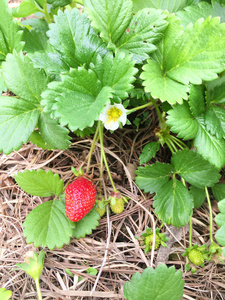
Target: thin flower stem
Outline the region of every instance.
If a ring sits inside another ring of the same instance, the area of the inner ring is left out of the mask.
[[[210,240],[212,244],[213,241],[213,219],[212,208],[210,199],[207,187],[205,187],[205,191],[207,199],[209,209],[210,219]]]
[[[108,173],[109,178],[112,185],[114,191],[116,192],[117,190],[113,181],[110,170],[108,164],[104,149],[103,138],[103,125],[100,120],[98,125],[99,129],[99,133],[101,149],[101,155],[103,156],[103,160],[107,171]]]
[[[169,140],[167,140],[166,143],[171,152],[172,153],[176,152],[176,150],[175,152],[171,145]]]
[[[172,141],[173,139],[175,143],[176,140],[177,142],[181,148],[182,145],[184,148],[188,148],[188,146],[179,139],[176,137],[172,135],[171,134]]]
[[[172,141],[181,149],[183,150],[184,148],[177,140],[172,138],[172,136],[170,136]]]
[[[101,150],[100,164],[100,178],[103,178],[103,153]],[[102,179],[100,182],[100,192],[102,189]]]
[[[128,115],[136,111],[147,107],[153,105],[152,102],[149,102],[145,104],[134,108],[132,109],[127,110],[127,115]]]
[[[157,105],[155,100],[152,98],[151,97],[151,101],[155,108],[157,112],[159,118],[160,124],[163,124],[164,123],[161,112],[160,111],[158,105]]]
[[[46,0],[44,4],[44,14],[48,23],[50,24],[51,23],[51,19],[47,9],[47,0]]]
[[[189,248],[192,247],[192,216],[190,216],[189,223]]]
[[[88,159],[86,173],[88,173],[90,168],[90,165],[92,154],[95,148],[95,142],[98,140],[99,136],[99,126],[98,126],[94,135],[90,150]]]
[[[40,288],[39,279],[38,277],[37,279],[35,279],[36,288],[38,297],[38,300],[42,300],[43,299],[42,296]]]

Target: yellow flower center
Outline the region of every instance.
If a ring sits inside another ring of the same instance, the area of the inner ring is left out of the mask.
[[[111,121],[117,121],[122,114],[122,111],[116,107],[112,107],[112,108],[108,110],[107,115],[108,113],[108,119]]]

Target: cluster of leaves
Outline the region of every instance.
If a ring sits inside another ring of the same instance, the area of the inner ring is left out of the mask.
[[[15,177],[17,184],[26,192],[35,196],[46,197],[55,196],[53,200],[46,201],[39,205],[30,212],[26,218],[25,222],[23,223],[24,229],[23,235],[27,238],[27,243],[34,243],[35,247],[39,247],[40,246],[52,249],[56,247],[60,248],[65,244],[69,244],[71,236],[78,239],[92,233],[92,230],[96,228],[99,224],[98,221],[100,217],[99,213],[94,208],[81,220],[75,223],[68,219],[65,212],[65,202],[63,190],[63,181],[60,179],[58,174],[54,174],[49,169],[46,173],[43,169],[39,169],[36,171],[32,170],[32,171],[27,170],[16,174]]]

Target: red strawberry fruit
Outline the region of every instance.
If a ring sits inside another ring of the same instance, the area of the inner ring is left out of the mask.
[[[67,186],[65,193],[65,208],[66,214],[69,219],[74,222],[76,222],[80,220],[86,215],[90,212],[90,210],[94,207],[96,199],[96,190],[94,184],[89,180],[84,177],[80,177]]]

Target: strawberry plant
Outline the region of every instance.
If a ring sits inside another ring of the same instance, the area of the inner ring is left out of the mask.
[[[0,2],[0,90],[11,92],[0,96],[0,150],[7,155],[29,141],[44,149],[52,150],[56,149],[65,150],[71,146],[71,139],[74,134],[81,137],[93,135],[85,174],[89,174],[92,155],[98,142],[100,143],[100,179],[106,170],[113,192],[101,203],[96,201],[96,188],[101,199],[103,192],[101,181],[95,185],[83,176],[66,186],[57,174],[42,170],[26,170],[15,175],[15,180],[24,191],[32,195],[53,198],[44,202],[28,214],[24,223],[24,235],[29,243],[51,249],[69,243],[72,237],[79,238],[91,233],[98,226],[100,217],[98,209],[104,209],[108,203],[115,214],[123,212],[126,198],[118,191],[109,168],[104,146],[104,130],[115,131],[131,124],[138,130],[142,124],[136,112],[151,108],[159,118],[154,131],[140,156],[140,165],[136,173],[135,183],[145,192],[153,194],[153,208],[157,218],[166,224],[181,227],[189,223],[189,246],[184,253],[194,265],[204,264],[204,257],[198,245],[192,247],[192,219],[193,209],[198,209],[207,200],[210,218],[210,243],[206,260],[214,260],[216,255],[221,258],[222,249],[213,240],[213,217],[210,195],[214,196],[219,203],[220,212],[216,218],[216,223],[220,227],[215,236],[218,243],[224,247],[224,211],[225,185],[220,180],[225,162],[225,33],[225,8],[223,1],[171,0],[167,1],[137,0],[86,0],[82,1],[62,0],[25,0],[13,12],[8,8],[6,0]],[[164,146],[169,152],[170,161],[157,161],[157,152]],[[143,272],[141,279],[149,273],[152,278],[162,275],[163,266]],[[132,296],[132,285],[126,284],[125,295],[128,299],[140,299]],[[34,13],[35,17],[24,21],[20,19]],[[176,277],[174,269],[164,269]],[[164,239],[153,241],[163,244]],[[182,297],[180,289],[177,298]],[[80,14],[79,7],[83,9]]]

